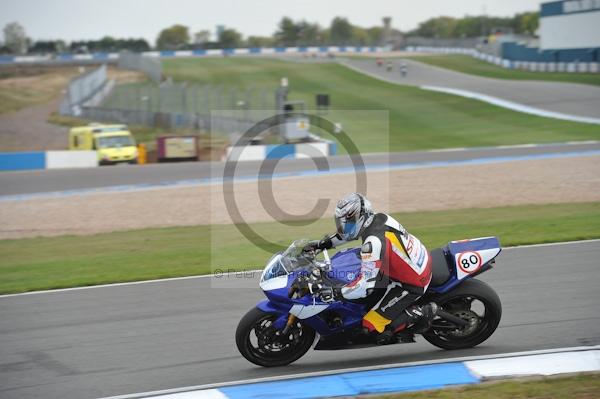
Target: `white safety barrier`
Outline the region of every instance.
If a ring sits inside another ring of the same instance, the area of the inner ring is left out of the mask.
[[[227,154],[226,152],[227,159],[239,161],[252,161],[261,160],[265,159],[266,155],[266,146],[262,145],[250,145],[248,146],[232,146],[227,148]]]
[[[264,145],[231,146],[227,148],[226,155],[226,159],[233,161],[253,161],[269,159],[274,159],[291,158],[295,159],[304,158],[318,158],[336,154],[336,144],[331,141],[316,142],[292,144]]]
[[[139,53],[144,56],[155,57],[190,57],[213,56],[248,55],[273,54],[296,54],[317,53],[328,54],[330,53],[341,54],[373,53],[390,50],[388,47],[371,46],[336,46],[308,47],[298,46],[296,47],[242,48],[206,49],[171,51],[150,51]],[[16,56],[12,55],[0,55],[0,64],[47,63],[65,63],[98,62],[114,61],[119,59],[119,53],[112,53],[99,52],[90,54],[69,54],[47,55],[43,56],[37,55]]]
[[[600,371],[600,350],[590,350],[590,351],[555,353],[541,354],[522,357],[513,357],[497,359],[492,359],[468,361],[463,363],[480,378],[488,378],[511,377],[539,375],[547,376],[567,373]]]
[[[94,167],[98,166],[98,156],[96,151],[46,151],[46,169],[71,168],[77,168]]]

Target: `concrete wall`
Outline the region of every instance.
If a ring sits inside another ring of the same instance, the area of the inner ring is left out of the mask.
[[[312,158],[325,157],[331,155],[335,155],[337,148],[335,142],[325,141],[321,142],[292,144],[233,146],[227,148],[226,157],[228,160],[243,161],[252,161],[268,159],[297,158]]]
[[[0,153],[0,171],[15,171],[20,170],[41,169],[45,168],[45,152],[15,152],[13,153]]]
[[[48,151],[46,154],[46,169],[67,168],[77,168],[94,167],[98,166],[98,156],[96,151]]]
[[[460,54],[469,55],[480,60],[487,62],[509,69],[516,69],[537,72],[559,72],[582,73],[596,73],[600,72],[600,63],[596,62],[582,62],[578,61],[564,62],[553,62],[549,61],[545,62],[511,60],[482,53],[472,49],[458,48],[417,47],[408,47],[407,51],[425,52],[449,54]]]
[[[87,167],[94,167],[98,166],[98,160],[96,151],[50,151],[46,152],[24,152],[0,153],[0,171],[36,170],[37,169],[76,168]]]
[[[275,54],[280,55],[287,54],[320,53],[325,54],[329,53],[340,54],[346,53],[351,54],[373,52],[380,52],[385,50],[381,47],[355,46],[325,46],[321,47],[287,47],[265,48],[211,49],[207,50],[201,49],[196,50],[174,51],[152,51],[140,53],[144,56],[164,58],[181,57],[218,56],[253,55],[271,55]],[[71,63],[76,64],[88,62],[116,62],[119,58],[119,53],[96,53],[92,54],[62,54],[54,56],[22,56],[0,55],[0,64],[34,64],[38,63],[42,64],[55,63],[60,64]]]
[[[543,50],[537,47],[530,47],[526,45],[518,43],[511,42],[509,43],[503,43],[501,54],[502,58],[515,61],[548,62],[600,62],[600,47],[596,48],[578,48],[547,50]]]

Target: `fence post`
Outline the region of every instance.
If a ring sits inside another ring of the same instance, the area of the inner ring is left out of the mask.
[[[184,82],[180,87],[182,99],[182,113],[185,114],[187,113],[187,98],[186,100],[187,92],[187,86]]]
[[[193,114],[197,114],[198,110],[197,97],[198,99],[198,88],[197,84],[192,86],[193,90]]]

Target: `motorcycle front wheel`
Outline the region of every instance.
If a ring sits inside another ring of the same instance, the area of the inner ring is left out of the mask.
[[[423,333],[423,337],[432,344],[438,347],[449,350],[470,348],[480,344],[490,337],[495,331],[501,319],[502,309],[500,299],[494,290],[487,284],[477,279],[472,279],[462,282],[454,291],[431,298],[446,312],[450,313],[468,322],[466,326],[458,328],[454,324],[439,317],[434,319],[430,329]]]
[[[248,312],[240,321],[236,331],[236,345],[241,354],[250,362],[265,367],[274,367],[288,365],[301,357],[309,350],[315,339],[315,331],[298,320],[289,330],[288,334],[284,335],[272,325],[280,315],[265,312],[255,307]]]

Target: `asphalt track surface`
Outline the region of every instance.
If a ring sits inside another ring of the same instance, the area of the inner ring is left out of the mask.
[[[0,173],[0,197],[4,196],[104,188],[117,186],[152,185],[169,184],[175,182],[223,177],[225,162],[186,162],[188,163],[110,166],[94,168],[41,170]],[[485,158],[505,158],[544,154],[574,153],[600,150],[600,141],[580,144],[557,144],[487,148],[475,148],[450,151],[424,151],[374,154],[362,155],[365,165],[410,165],[434,162],[450,162],[474,160]],[[236,176],[259,176],[262,167],[276,164],[275,173],[290,173],[316,170],[315,161],[311,159],[283,159],[281,160],[253,161],[240,162],[237,166]],[[347,156],[333,156],[327,158],[328,168],[343,168],[352,167],[352,160]]]
[[[387,72],[385,67],[378,67],[373,59],[348,59],[343,62],[363,71],[400,84],[416,86],[436,86],[471,91],[550,111],[586,117],[600,118],[600,87],[590,85],[561,82],[496,79],[467,74],[425,64],[411,59],[403,58],[402,61],[393,60],[394,66],[392,71]],[[408,72],[406,77],[401,77],[399,70],[400,62],[406,62]]]
[[[503,303],[503,317],[498,330],[486,343],[468,350],[445,351],[432,346],[419,337],[417,344],[401,344],[386,347],[339,351],[311,351],[297,362],[287,367],[266,369],[250,364],[237,353],[234,342],[234,332],[238,321],[263,295],[253,278],[243,279],[247,288],[217,288],[210,277],[13,296],[0,297],[0,398],[90,398],[272,376],[384,364],[554,348],[600,344],[600,317],[597,308],[600,299],[599,240],[585,242],[506,249],[499,257],[496,267],[480,276],[497,291]]]

